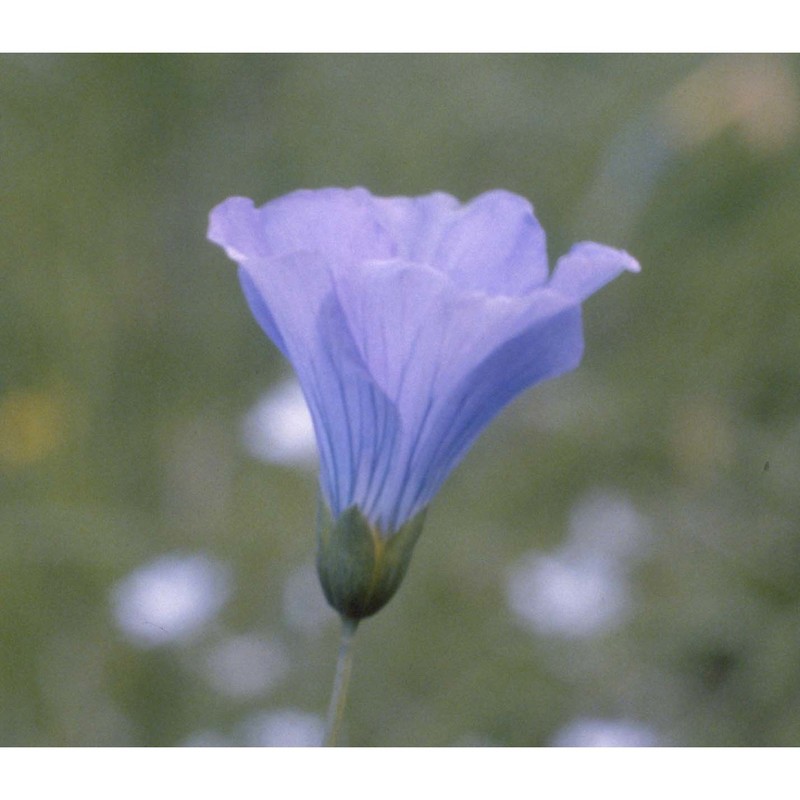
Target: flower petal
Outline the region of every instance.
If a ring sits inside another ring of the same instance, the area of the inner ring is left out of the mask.
[[[395,245],[394,256],[407,261],[432,265],[441,245],[443,234],[458,216],[461,210],[461,203],[454,197],[446,193],[438,192],[418,197],[407,197],[373,198],[377,215],[382,225],[392,238]]]
[[[440,266],[462,287],[484,291],[491,294],[519,295],[527,293],[546,282],[548,275],[545,233],[534,215],[532,205],[524,198],[505,191],[497,190],[482,194],[470,202],[456,215],[443,237],[436,256],[435,265]]]
[[[259,210],[260,235],[272,256],[301,251],[312,251],[324,254],[333,268],[340,269],[358,260],[390,257],[394,254],[392,241],[376,217],[373,200],[369,192],[361,188],[345,189],[330,188],[317,190],[298,190],[268,203]]]
[[[583,338],[580,306],[554,294],[543,290],[532,299],[525,322],[519,319],[508,325],[505,338],[478,364],[465,375],[459,386],[450,392],[447,402],[441,404],[438,415],[430,425],[425,449],[420,450],[416,477],[417,491],[407,506],[410,514],[426,505],[478,436],[497,414],[520,393],[540,382],[572,370],[579,364],[583,353]]]
[[[370,482],[379,480],[393,451],[398,426],[396,409],[376,385],[364,365],[332,289],[332,271],[324,260],[316,254],[296,253],[282,258],[249,260],[240,267],[241,281],[253,313],[293,365],[311,413],[320,452],[322,489],[332,512],[338,514],[368,491]]]
[[[462,291],[448,276],[427,267],[397,260],[362,265],[336,281],[337,297],[366,370],[398,411],[402,428],[397,450],[382,481],[372,484],[370,497],[358,498],[368,515],[373,510],[381,527],[389,531],[420,509],[433,495],[471,441],[505,403],[534,382],[576,366],[582,346],[579,309],[573,301],[546,289],[526,298],[492,297],[483,293]]]
[[[453,295],[452,284],[445,275],[429,268],[397,260],[385,262],[371,262],[360,265],[345,275],[338,276],[336,294],[349,331],[364,366],[383,395],[389,399],[398,413],[401,429],[394,452],[378,480],[371,481],[367,495],[354,498],[371,521],[388,531],[398,526],[399,483],[406,472],[435,399],[435,390],[447,363],[441,345],[450,338],[445,318],[452,311]]]
[[[625,271],[640,272],[640,267],[637,261],[626,252],[593,242],[582,242],[573,246],[568,253],[559,259],[549,283],[547,287],[579,301],[584,300]]]
[[[324,254],[332,266],[345,267],[355,260],[391,257],[394,253],[392,240],[378,220],[372,195],[363,188],[344,189],[330,188],[315,190],[299,190],[273,200],[256,210],[252,200],[240,197],[230,198],[213,209],[210,216],[209,239],[223,247],[232,259],[240,261],[256,257],[278,257],[297,252],[315,252]]]
[[[245,269],[239,268],[238,275],[243,292],[253,315],[262,329],[278,348],[288,360],[289,355],[281,333],[273,316],[261,293],[249,274]]]
[[[261,236],[259,217],[260,212],[256,209],[252,200],[244,197],[231,197],[214,208],[209,215],[208,239],[221,246],[232,260],[239,262],[251,258],[268,255],[268,251]]]
[[[373,487],[383,484],[399,449],[400,421],[396,407],[371,377],[357,349],[346,319],[336,297],[329,296],[319,318],[318,331],[321,346],[319,364],[309,382],[316,391],[315,403],[319,409],[318,439],[321,448],[327,444],[331,455],[323,464],[323,487],[331,512],[336,516],[356,504],[370,520],[377,521],[378,515],[369,498],[377,496]]]

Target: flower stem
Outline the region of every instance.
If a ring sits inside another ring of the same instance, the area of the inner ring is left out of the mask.
[[[334,682],[331,696],[323,745],[330,747],[335,746],[342,720],[347,696],[347,692],[352,665],[352,642],[359,621],[343,617],[342,633]]]

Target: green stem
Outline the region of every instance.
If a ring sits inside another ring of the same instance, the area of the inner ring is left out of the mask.
[[[322,745],[331,747],[336,745],[336,741],[343,717],[350,675],[352,667],[352,642],[359,621],[343,617],[342,633],[334,682],[329,707],[325,737]]]

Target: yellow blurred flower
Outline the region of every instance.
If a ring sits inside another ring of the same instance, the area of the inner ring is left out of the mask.
[[[0,397],[0,462],[3,466],[18,467],[29,465],[45,458],[58,448],[64,439],[65,421],[64,405],[59,397],[43,391],[13,390]]]

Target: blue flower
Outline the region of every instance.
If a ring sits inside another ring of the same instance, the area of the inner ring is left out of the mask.
[[[486,192],[464,205],[443,192],[415,198],[379,198],[362,189],[299,190],[257,208],[250,199],[231,197],[212,210],[208,236],[238,262],[240,283],[256,320],[295,369],[313,418],[320,457],[322,494],[332,521],[356,508],[380,546],[423,511],[481,431],[502,408],[524,389],[577,367],[583,352],[581,302],[623,271],[638,271],[638,264],[628,253],[590,242],[576,244],[549,272],[544,233],[526,199],[505,191]]]

